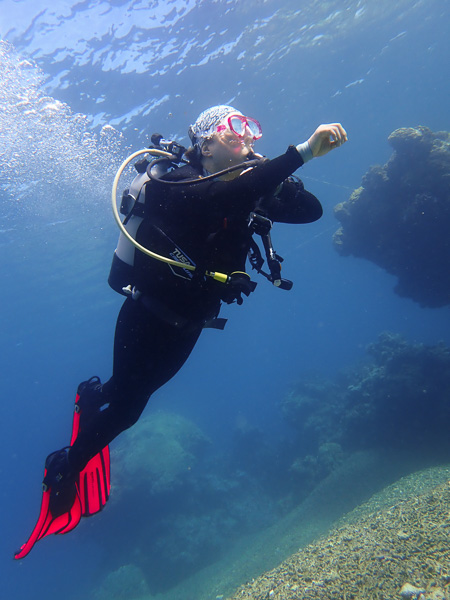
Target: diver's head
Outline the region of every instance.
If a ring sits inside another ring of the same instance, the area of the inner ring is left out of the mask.
[[[260,124],[254,119],[245,116],[239,111],[229,105],[217,105],[202,112],[194,123],[189,129],[189,136],[198,158],[204,168],[209,172],[214,173],[245,161],[248,156],[252,154],[254,141],[260,138],[262,133]]]

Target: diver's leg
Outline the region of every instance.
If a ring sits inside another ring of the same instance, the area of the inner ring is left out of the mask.
[[[127,298],[119,314],[115,335],[113,377],[98,390],[96,402],[99,408],[86,425],[82,424],[77,438],[70,450],[69,457],[71,468],[78,471],[84,468],[85,464],[120,433],[134,424],[138,419],[146,405],[151,394],[173,377],[183,365],[193,349],[202,329],[200,325],[194,330],[182,330],[162,321],[149,312],[142,304]]]

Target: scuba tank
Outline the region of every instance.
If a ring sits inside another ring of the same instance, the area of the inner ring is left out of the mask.
[[[136,250],[135,246],[120,232],[119,239],[113,257],[108,282],[112,289],[120,294],[127,295],[133,286],[135,254]],[[144,184],[150,179],[145,171],[135,177],[129,189],[124,190],[120,207],[120,214],[125,215],[124,226],[129,234],[135,239],[138,229],[143,220],[143,215],[145,196]]]
[[[152,178],[160,179],[166,174],[176,168],[181,161],[185,148],[175,142],[168,142],[159,134],[153,134],[151,140],[154,146],[145,151],[140,151],[155,156],[150,162],[147,158],[137,161],[134,166],[138,173],[132,182],[129,188],[125,189],[122,195],[119,211],[125,218],[122,223],[125,232],[121,229],[117,246],[114,253],[108,281],[111,288],[115,291],[126,296],[130,295],[134,286],[134,279],[135,255],[138,250],[135,244],[129,238],[136,240],[138,230],[144,219],[145,195],[145,184]],[[166,247],[165,251],[169,250],[168,254],[174,255],[183,262],[193,262],[183,256],[181,249],[174,253]]]

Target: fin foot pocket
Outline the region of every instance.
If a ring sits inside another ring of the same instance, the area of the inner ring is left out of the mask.
[[[49,501],[49,508],[53,517],[56,518],[70,511],[74,503],[77,492],[76,483],[78,475],[71,470],[68,457],[69,447],[67,447],[52,453],[47,458],[45,464],[45,474],[43,482],[44,491],[48,490],[50,494]]]

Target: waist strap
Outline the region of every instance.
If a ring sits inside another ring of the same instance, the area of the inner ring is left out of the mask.
[[[145,295],[133,288],[131,295],[134,301],[138,301],[150,312],[162,321],[178,329],[187,331],[202,328],[211,328],[223,330],[227,321],[225,318],[218,318],[215,314],[202,320],[189,319],[174,311],[156,298]]]

